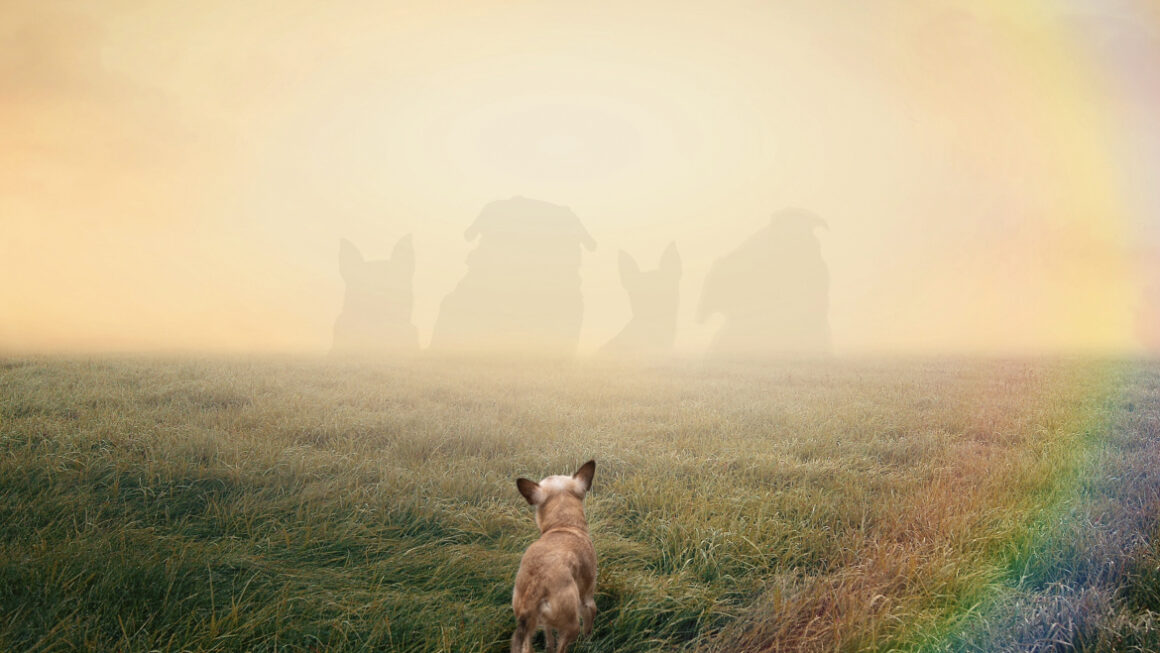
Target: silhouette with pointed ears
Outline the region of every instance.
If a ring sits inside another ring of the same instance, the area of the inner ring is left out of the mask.
[[[682,273],[682,264],[675,243],[670,243],[662,254],[658,268],[647,272],[641,271],[634,258],[622,250],[619,254],[619,272],[621,283],[628,295],[633,317],[617,335],[600,348],[598,353],[602,356],[635,358],[664,356],[671,353],[675,341],[679,296],[679,284]]]
[[[407,234],[398,240],[389,260],[365,261],[357,247],[346,238],[340,239],[339,268],[346,285],[343,309],[335,324],[332,356],[355,356],[413,352],[418,350],[418,331],[411,322],[413,306],[413,280],[415,261],[411,235]]]

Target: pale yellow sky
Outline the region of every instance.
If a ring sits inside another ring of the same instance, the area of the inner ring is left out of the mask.
[[[1159,53],[1156,16],[1135,3],[1025,3],[1017,13],[1001,2],[558,3],[8,2],[0,20],[0,350],[153,349],[326,351],[342,300],[337,241],[349,237],[368,258],[385,258],[401,235],[413,233],[416,258],[414,322],[426,343],[441,300],[462,277],[469,244],[462,234],[486,202],[521,194],[572,207],[599,245],[580,268],[586,307],[580,352],[591,351],[618,332],[630,314],[615,262],[622,248],[651,270],[671,240],[685,259],[677,348],[694,353],[704,348],[720,321],[697,325],[692,316],[707,268],[787,206],[807,207],[830,224],[819,236],[831,276],[831,322],[836,352],[1135,349],[1160,329],[1156,176],[1160,169],[1160,142],[1149,109],[1160,109],[1160,95],[1149,66]]]

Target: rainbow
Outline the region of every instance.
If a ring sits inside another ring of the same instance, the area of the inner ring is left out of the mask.
[[[1142,351],[1160,352],[1160,137],[1160,79],[1153,70],[1160,57],[1160,5],[1138,0],[1062,3],[1047,0],[958,4],[926,34],[935,54],[951,39],[951,51],[974,55],[967,65],[948,67],[973,79],[904,85],[902,91],[945,120],[943,142],[952,143],[969,171],[1010,187],[1037,234],[1024,247],[1030,259],[1066,251],[1077,260],[1058,263],[1058,273],[1073,281],[1076,292],[1058,301],[1072,303],[1070,328],[1110,341],[1116,332],[1133,334]],[[1010,542],[998,573],[999,579],[980,600],[969,602],[914,638],[922,650],[997,650],[1056,636],[1068,639],[1106,609],[1099,585],[1117,572],[1141,534],[1134,528],[1109,529],[1097,545],[1089,541],[1091,511],[1100,498],[1122,507],[1152,489],[1112,478],[1125,470],[1106,468],[1105,443],[1126,389],[1139,373],[1121,363],[1106,363],[1096,373],[1107,396],[1078,398],[1074,416],[1075,446],[1059,469],[1055,492],[1045,501],[1022,542]],[[1022,133],[994,132],[989,140],[955,138],[964,121],[974,122],[970,134],[987,133],[992,124],[1018,124]],[[982,84],[993,94],[965,97],[958,89],[969,88],[977,94],[981,76],[992,77]],[[996,150],[1018,153],[1012,160],[995,161]],[[1125,306],[1117,317],[1095,307]],[[1103,268],[1108,276],[1086,277],[1085,270]]]
[[[1134,410],[1130,389],[1143,383],[1144,370],[1139,364],[1106,360],[1099,363],[1074,364],[1057,380],[1034,390],[1063,396],[1073,409],[1055,426],[1056,467],[1046,498],[1031,511],[1032,518],[1020,534],[998,547],[991,559],[985,561],[993,580],[982,595],[968,598],[934,624],[909,633],[909,639],[923,651],[1002,650],[1039,650],[1045,642],[1056,641],[1074,644],[1107,626],[1102,621],[1115,612],[1111,602],[1142,542],[1147,542],[1153,523],[1139,519],[1138,508],[1151,502],[1160,485],[1147,462],[1132,461],[1116,448],[1117,429],[1130,439],[1140,435],[1120,427],[1125,414]],[[1041,402],[1037,397],[1028,397],[1028,410]]]

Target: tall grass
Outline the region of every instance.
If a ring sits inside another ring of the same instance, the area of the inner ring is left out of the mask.
[[[509,596],[520,554],[537,532],[513,479],[569,472],[589,457],[599,461],[594,488],[586,503],[600,564],[596,633],[577,650],[839,650],[1156,649],[1160,592],[1156,518],[1160,510],[1160,366],[1092,361],[904,361],[800,362],[715,368],[684,364],[634,368],[430,359],[363,365],[277,359],[8,359],[0,364],[0,650],[326,650],[503,651],[514,627]]]

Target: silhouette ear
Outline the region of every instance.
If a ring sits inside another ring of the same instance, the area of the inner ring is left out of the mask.
[[[399,239],[393,249],[391,257],[391,263],[400,266],[405,270],[408,276],[413,276],[415,265],[414,253],[411,234],[407,234]]]
[[[363,262],[363,258],[359,250],[347,239],[341,237],[340,242],[339,262],[341,275],[345,280],[349,280],[351,275]]]
[[[572,477],[581,483],[584,492],[589,491],[591,487],[595,469],[595,460],[588,460]]]
[[[663,271],[665,275],[680,278],[682,270],[681,259],[676,247],[675,242],[671,242],[667,247],[662,255],[659,268]]]
[[[595,250],[597,245],[595,241],[583,225],[577,216],[567,207],[561,207],[567,219],[571,224],[571,228],[584,248],[591,252]]]
[[[543,494],[542,490],[538,484],[528,479],[522,477],[517,479],[517,486],[521,494],[530,505],[538,505],[543,499]]]
[[[579,227],[581,244],[589,251],[595,251],[597,244],[596,242],[582,225],[579,225],[579,221],[577,220]]]
[[[640,269],[634,258],[623,250],[620,250],[618,259],[619,273],[622,284],[627,287],[640,275]]]
[[[482,234],[490,230],[494,230],[497,217],[502,208],[502,201],[494,201],[484,206],[473,222],[464,233],[465,240],[469,242],[473,242]]]

